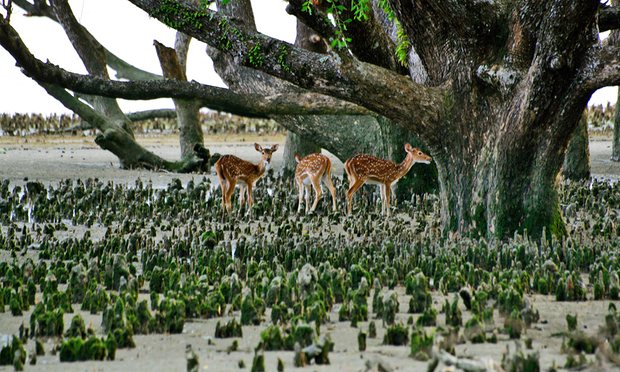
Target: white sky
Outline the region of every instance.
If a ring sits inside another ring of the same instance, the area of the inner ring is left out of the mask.
[[[120,57],[140,68],[156,73],[161,73],[153,44],[154,38],[168,46],[173,46],[175,31],[152,19],[144,12],[125,0],[69,0],[76,16],[102,44]],[[33,54],[43,61],[47,60],[68,70],[79,73],[86,72],[80,60],[60,26],[49,20],[36,17],[25,17],[20,9],[15,7],[11,22]],[[70,112],[48,94],[35,82],[21,73],[15,65],[15,61],[4,49],[0,48],[0,113],[24,113],[35,112],[44,114]],[[281,0],[252,0],[258,31],[293,43],[295,36],[295,18],[285,13],[286,2]],[[213,70],[212,64],[205,52],[205,44],[193,39],[188,59],[188,78],[207,84],[225,86]],[[171,99],[161,99],[148,101],[120,101],[121,108],[129,112],[152,108],[173,108]],[[589,104],[606,104],[617,100],[617,87],[610,87],[596,91]]]

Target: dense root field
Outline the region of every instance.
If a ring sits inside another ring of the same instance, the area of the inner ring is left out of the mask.
[[[275,369],[279,358],[288,369],[294,364],[294,344],[327,348],[333,342],[333,350],[316,361],[331,364],[312,368],[358,370],[377,361],[398,369],[423,368],[443,347],[457,356],[501,364],[503,352],[521,345],[522,354],[538,353],[542,367],[563,366],[581,352],[606,352],[610,357],[596,359],[592,353],[585,354],[585,363],[611,363],[620,344],[613,325],[620,321],[611,304],[618,296],[618,209],[620,205],[620,186],[603,183],[564,185],[562,195],[572,238],[539,245],[519,236],[508,242],[498,243],[469,238],[442,242],[438,228],[438,205],[433,195],[400,204],[397,216],[387,221],[381,219],[372,189],[366,189],[357,200],[355,217],[347,218],[341,213],[301,216],[295,215],[296,201],[291,180],[269,176],[259,184],[251,217],[242,212],[223,218],[218,195],[209,181],[184,184],[177,180],[161,190],[139,181],[129,188],[90,179],[65,182],[47,187],[33,181],[23,188],[4,182],[0,190],[3,293],[1,297],[5,311],[0,317],[0,329],[7,335],[23,335],[28,356],[35,351],[34,337],[42,342],[44,351],[33,368],[96,368],[96,362],[61,364],[60,359],[106,358],[116,344],[115,360],[99,362],[103,368],[182,369],[185,365],[185,348],[188,343],[202,364],[213,370],[238,369],[240,362],[251,368],[256,346],[262,345],[267,370]],[[566,316],[577,315],[576,331],[568,331]],[[360,353],[357,338],[366,333],[366,350]],[[369,322],[374,322],[377,334],[370,338]],[[217,323],[233,327],[217,331]],[[326,199],[319,210],[329,210]],[[580,363],[579,355],[568,363]],[[344,185],[338,180],[339,196]]]
[[[311,370],[425,370],[439,361],[438,369],[455,362],[461,368],[520,370],[538,364],[544,369],[582,365],[602,369],[618,369],[620,357],[619,305],[620,184],[605,182],[562,184],[561,197],[570,237],[560,241],[549,239],[540,244],[520,235],[506,242],[492,242],[474,237],[440,238],[438,200],[431,195],[398,204],[391,219],[382,219],[375,189],[365,186],[356,197],[353,217],[329,212],[329,198],[323,198],[315,216],[296,215],[297,197],[291,179],[270,175],[259,182],[251,216],[236,207],[233,216],[222,215],[219,189],[212,184],[212,177],[177,180],[162,185],[139,180],[126,184],[91,179],[71,179],[59,182],[3,181],[0,187],[0,310],[0,343],[7,346],[0,354],[0,364],[25,363],[25,370],[183,370],[195,353],[202,371],[248,370],[262,359],[266,370],[277,370],[279,362],[287,371],[304,362]],[[343,180],[335,179],[341,207],[345,198]],[[28,365],[39,348],[36,364]]]

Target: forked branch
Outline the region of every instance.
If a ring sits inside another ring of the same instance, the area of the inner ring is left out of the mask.
[[[5,17],[6,21],[6,22],[10,22],[10,20],[12,12],[12,0],[2,0],[2,7],[5,9],[6,13]]]

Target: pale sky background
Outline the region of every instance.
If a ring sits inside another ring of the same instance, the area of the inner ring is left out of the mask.
[[[70,3],[77,18],[104,46],[128,62],[140,68],[156,73],[162,74],[153,44],[154,39],[173,47],[175,31],[152,19],[144,12],[126,0],[71,0]],[[37,17],[25,17],[22,10],[15,7],[11,22],[33,54],[43,61],[47,60],[72,72],[85,73],[85,69],[60,26],[49,20]],[[67,113],[71,112],[50,96],[35,82],[21,73],[15,65],[14,59],[4,49],[0,48],[0,113]],[[252,0],[258,30],[268,35],[282,39],[292,43],[295,37],[295,18],[285,12],[286,2],[281,0]],[[221,80],[213,70],[212,64],[205,52],[205,44],[192,39],[188,60],[188,79],[211,85],[225,86]],[[121,108],[129,112],[153,108],[173,108],[172,99],[160,99],[148,101],[130,101],[120,100]],[[617,87],[610,87],[596,91],[589,104],[605,104],[609,101],[615,103],[617,96]]]

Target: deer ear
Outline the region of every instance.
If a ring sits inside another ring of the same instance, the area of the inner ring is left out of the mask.
[[[257,143],[254,144],[256,151],[260,152],[262,151],[262,147]]]
[[[271,147],[271,151],[274,152],[278,149],[279,145],[278,144],[275,144]]]
[[[410,144],[408,143],[407,142],[404,146],[404,147],[407,152],[411,152],[413,150]]]
[[[295,154],[294,156],[297,163],[299,163],[302,159],[300,155],[299,154]]]

